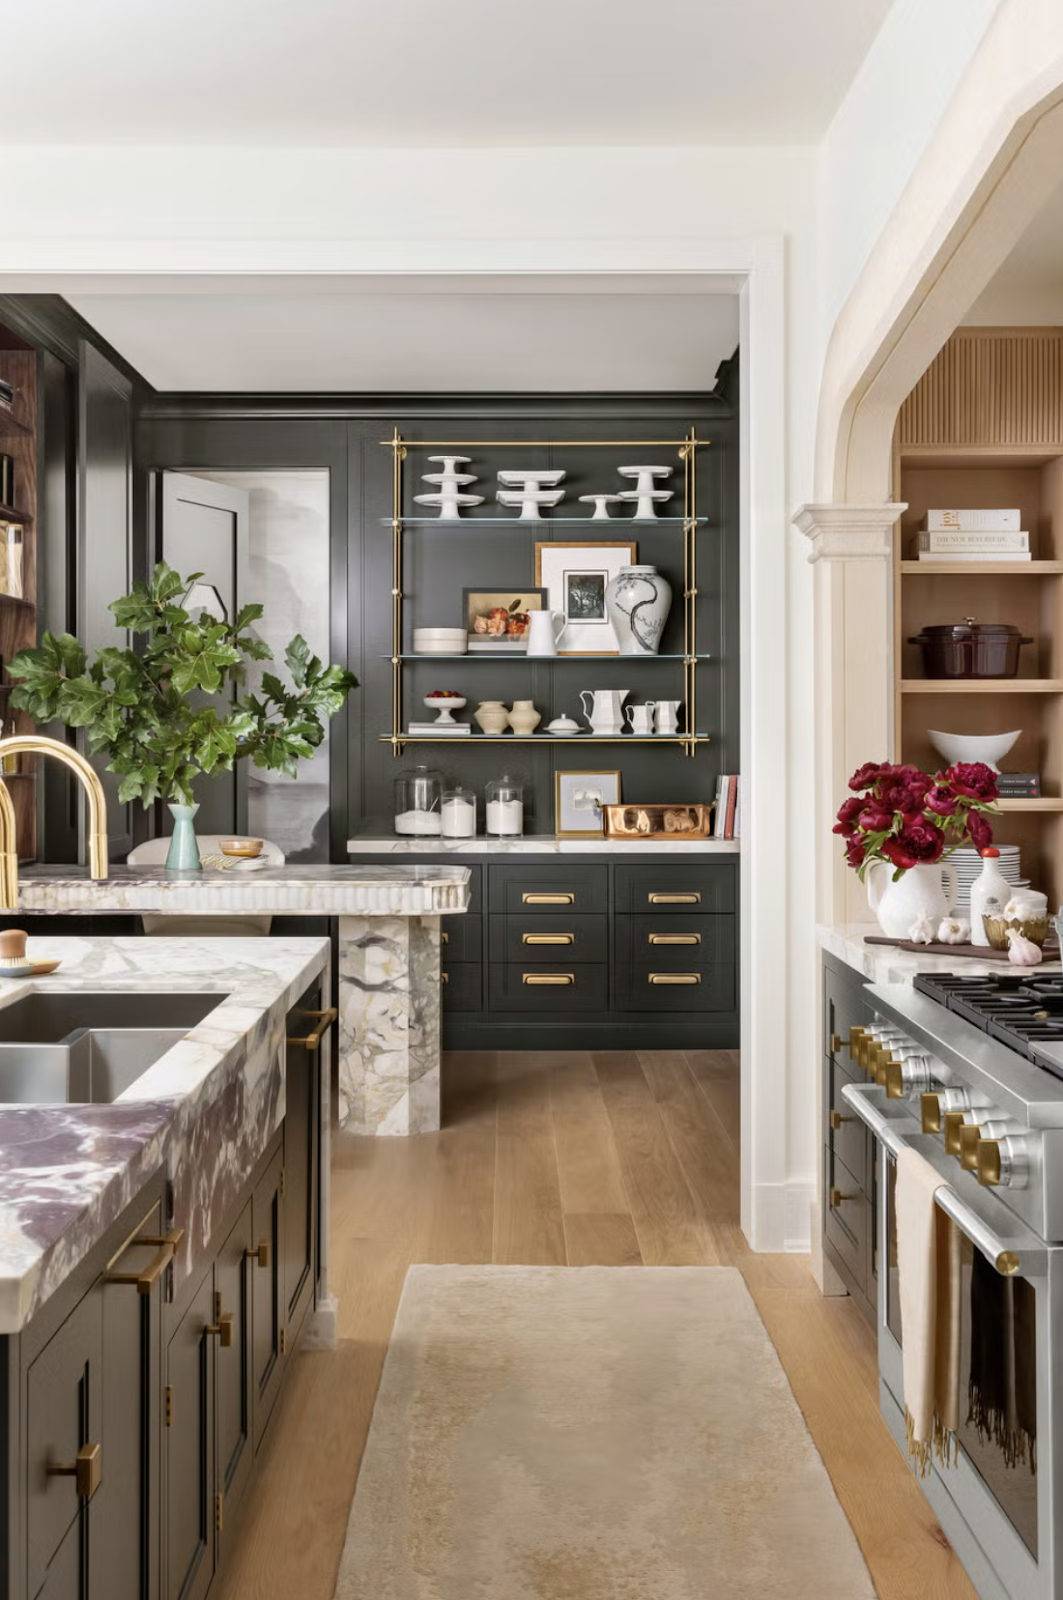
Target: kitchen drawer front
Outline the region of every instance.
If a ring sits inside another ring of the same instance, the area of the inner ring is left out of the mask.
[[[736,910],[735,873],[731,864],[692,863],[686,864],[623,864],[615,867],[616,910],[621,913],[688,914],[731,914]]]
[[[736,971],[731,963],[713,964],[692,962],[689,951],[685,962],[661,962],[643,959],[627,965],[617,964],[615,1008],[622,1011],[694,1012],[701,1011],[733,1011],[736,1005]]]
[[[79,1451],[92,1445],[100,1446],[100,1463],[102,1468],[104,1437],[102,1365],[103,1353],[102,1295],[92,1291],[86,1295],[31,1364],[27,1376],[27,1450],[28,1594],[35,1596],[44,1581],[49,1564],[83,1504],[74,1475],[58,1475],[49,1469],[75,1464]]]
[[[860,1189],[867,1195],[870,1191],[868,1168],[868,1135],[864,1124],[845,1100],[842,1094],[843,1086],[857,1082],[844,1067],[828,1058],[825,1065],[828,1083],[829,1106],[828,1113],[827,1142],[830,1149],[853,1175]]]
[[[620,914],[616,919],[615,951],[618,964],[634,963],[662,967],[691,965],[698,966],[736,962],[736,934],[735,917],[729,915],[709,916],[699,914],[661,915],[655,912],[635,915]]]
[[[859,1287],[866,1292],[868,1275],[867,1250],[870,1206],[855,1177],[828,1147],[824,1152],[825,1170],[824,1207],[824,1236],[834,1248]]]
[[[490,908],[493,913],[557,916],[558,912],[583,913],[605,913],[608,909],[609,869],[605,864],[575,865],[522,865],[507,863],[490,866]]]
[[[850,1030],[853,1026],[866,1026],[871,1022],[873,1009],[868,1000],[866,987],[856,974],[847,969],[841,971],[824,961],[824,1050],[831,1060],[838,1060],[850,1070],[856,1069],[848,1047]]]
[[[492,1010],[533,1013],[549,1021],[559,1013],[578,1012],[605,1012],[608,1004],[608,969],[606,965],[572,963],[568,965],[555,960],[551,963],[497,962],[489,967],[490,1002]]]
[[[481,936],[482,918],[470,912],[441,918],[441,953],[444,964],[460,962],[479,962],[481,958],[482,940]]]
[[[608,958],[608,920],[604,915],[569,913],[562,906],[550,917],[539,915],[493,915],[490,920],[490,947],[492,958],[517,963],[606,963]]]
[[[482,965],[478,962],[452,962],[445,955],[442,967],[442,1004],[444,1011],[479,1012],[482,1005]]]

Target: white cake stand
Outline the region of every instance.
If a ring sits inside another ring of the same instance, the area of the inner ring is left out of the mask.
[[[536,469],[520,470],[498,470],[497,476],[500,483],[508,487],[536,489],[555,487],[565,479],[566,473],[564,469]]]
[[[430,507],[438,507],[440,511],[440,520],[460,520],[460,508],[481,504],[485,496],[458,492],[458,489],[450,490],[445,489],[437,493],[431,493],[414,496],[415,503]]]
[[[666,466],[622,466],[617,469],[622,477],[635,479],[637,484],[635,491],[623,491],[619,497],[625,501],[637,501],[635,516],[639,519],[656,519],[655,502],[665,501],[673,497],[674,491],[654,489],[654,479],[672,476],[674,468]]]
[[[560,489],[538,489],[528,488],[521,490],[498,489],[496,497],[499,503],[506,507],[521,507],[520,520],[540,520],[540,506],[551,507],[557,505],[564,497],[564,491]]]
[[[587,494],[579,497],[580,502],[594,504],[595,510],[590,520],[612,520],[607,506],[619,502],[621,498],[620,494],[608,493],[604,494]]]

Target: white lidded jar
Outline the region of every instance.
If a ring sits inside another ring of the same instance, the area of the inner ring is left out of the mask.
[[[523,831],[523,788],[519,781],[506,774],[486,785],[486,830],[489,835],[500,838],[519,837]]]
[[[1005,907],[1014,892],[1012,886],[999,870],[999,849],[989,847],[980,852],[983,859],[982,871],[973,884],[970,891],[971,935],[972,945],[989,948],[990,942],[982,921],[984,916],[1003,917]]]
[[[395,781],[395,809],[394,826],[396,834],[407,836],[439,836],[442,830],[441,805],[443,782],[441,773],[422,764],[400,774]]]
[[[476,834],[476,797],[473,790],[456,786],[444,791],[442,799],[442,834],[444,838],[459,839],[474,838]]]

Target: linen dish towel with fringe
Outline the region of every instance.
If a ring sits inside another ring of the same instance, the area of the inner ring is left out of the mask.
[[[947,1186],[932,1166],[916,1151],[905,1148],[897,1158],[896,1216],[900,1306],[903,1331],[903,1375],[907,1452],[920,1478],[928,1473],[933,1453],[944,1467],[956,1463],[959,1419],[960,1371],[961,1240],[953,1223],[934,1203],[937,1190]]]

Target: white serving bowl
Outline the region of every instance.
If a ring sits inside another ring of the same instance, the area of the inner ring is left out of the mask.
[[[1022,730],[992,735],[963,735],[927,729],[927,734],[934,748],[948,764],[982,762],[995,772],[999,770],[998,764],[1008,754],[1019,738]]]

